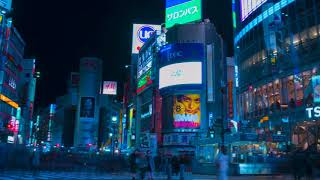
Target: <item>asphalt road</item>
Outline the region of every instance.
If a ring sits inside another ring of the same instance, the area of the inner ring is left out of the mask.
[[[130,174],[126,173],[109,174],[105,173],[82,172],[59,172],[43,171],[39,172],[34,175],[31,171],[0,171],[0,180],[31,180],[35,179],[40,180],[110,180],[130,180],[131,178]],[[236,177],[229,177],[230,180],[269,180],[267,179],[276,180],[290,180],[294,178],[287,176],[238,176]],[[218,178],[216,176],[196,175],[192,175],[192,180],[214,180]],[[165,180],[167,176],[163,175],[157,175],[153,180]],[[180,178],[174,175],[173,180],[177,180]]]

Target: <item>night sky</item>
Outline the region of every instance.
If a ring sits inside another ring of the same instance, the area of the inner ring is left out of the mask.
[[[66,83],[71,71],[78,71],[79,59],[85,56],[92,56],[102,58],[104,65],[103,69],[105,80],[117,80],[122,87],[124,79],[124,66],[130,62],[132,27],[132,23],[143,23],[160,24],[164,22],[165,4],[165,0],[70,0],[13,0],[14,18],[14,23],[20,33],[26,42],[25,57],[38,59],[37,68],[41,73],[41,77],[37,84],[36,101],[37,105],[44,106],[54,101],[56,97],[60,96],[66,93]],[[203,0],[204,11],[203,18],[209,18],[215,25],[218,31],[226,41],[228,57],[232,55],[232,35],[231,0]],[[122,88],[117,92],[121,94]]]

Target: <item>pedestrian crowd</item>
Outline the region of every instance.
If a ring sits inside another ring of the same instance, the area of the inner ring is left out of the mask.
[[[187,175],[191,171],[193,155],[182,154],[178,155],[173,155],[169,153],[165,154],[155,157],[149,151],[143,152],[138,149],[133,152],[129,157],[129,162],[133,180],[137,179],[141,180],[148,179],[153,180],[156,171],[161,172],[165,174],[168,180],[171,180],[173,176],[178,176],[180,180],[186,180],[191,177]],[[227,180],[228,178],[229,160],[226,149],[222,148],[216,160],[216,163],[219,171],[218,176],[218,180]]]
[[[292,153],[291,160],[291,162],[293,175],[295,180],[299,180],[305,177],[307,179],[305,180],[310,180],[314,179],[314,173],[315,175],[314,168],[314,162],[312,158],[312,153],[307,151],[303,151],[301,148],[296,150]]]

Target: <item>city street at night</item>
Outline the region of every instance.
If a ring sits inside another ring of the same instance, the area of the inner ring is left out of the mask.
[[[320,0],[122,0],[118,1],[106,0],[54,0],[0,0],[0,180],[65,179],[80,180],[156,180],[160,179],[173,180],[287,180],[320,180]]]

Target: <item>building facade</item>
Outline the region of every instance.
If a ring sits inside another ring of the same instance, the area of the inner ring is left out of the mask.
[[[237,143],[233,148],[233,162],[240,163],[255,161],[259,157],[269,157],[271,153],[280,155],[289,150],[291,145],[305,149],[320,150],[319,131],[319,119],[315,109],[318,105],[317,90],[319,74],[320,34],[319,28],[320,8],[320,2],[312,0],[272,0],[248,1],[234,1],[233,6],[235,62],[238,67],[240,76],[237,90],[239,94],[240,120],[241,128],[240,141],[248,141],[252,143]]]
[[[100,102],[99,101],[99,95],[101,91],[102,83],[102,59],[87,57],[89,58],[82,58],[80,61],[80,76],[79,95],[77,111],[77,116],[75,125],[74,146],[79,147],[84,147],[98,144],[99,115],[100,115],[98,106]]]
[[[155,31],[147,41],[143,45],[139,52],[137,64],[137,75],[136,73],[137,81],[137,85],[136,90],[137,96],[136,105],[136,142],[139,148],[144,149],[148,149],[152,150],[153,154],[157,154],[157,150],[155,147],[151,148],[152,144],[156,144],[160,142],[161,136],[161,101],[162,99],[159,93],[157,84],[159,55],[160,48],[166,44],[165,33],[160,31]]]
[[[173,26],[166,34],[168,45],[164,46],[160,51],[159,68],[159,77],[158,84],[162,100],[162,140],[160,153],[167,153],[179,155],[185,154],[196,159],[196,165],[194,171],[199,171],[199,164],[206,163],[213,163],[220,144],[224,143],[224,138],[221,136],[227,121],[226,116],[225,99],[225,95],[224,91],[226,82],[226,63],[224,55],[224,47],[222,39],[217,33],[213,24],[207,20],[204,22]],[[209,135],[211,129],[212,136]]]

